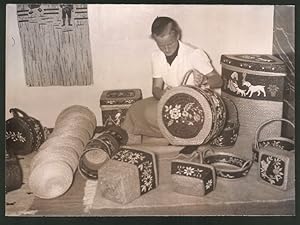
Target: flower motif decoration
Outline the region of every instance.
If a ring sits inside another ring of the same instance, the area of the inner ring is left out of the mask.
[[[271,85],[271,84],[267,87],[269,88],[267,88],[270,93],[272,97],[275,97],[278,91],[279,91],[279,87],[276,85]]]
[[[284,176],[284,165],[285,165],[284,161],[276,157],[272,156],[263,155],[261,160],[260,163],[260,174],[261,178],[271,184],[276,185],[282,185]]]
[[[23,143],[27,140],[26,139],[21,132],[18,131],[17,133],[10,131],[6,131],[6,132],[5,136],[6,140],[10,139],[14,142],[19,141]]]
[[[205,189],[207,190],[211,188],[213,184],[213,183],[212,179],[209,179],[205,185]]]
[[[181,104],[177,104],[173,105],[172,104],[164,106],[164,116],[167,120],[167,126],[169,127],[173,125],[175,123],[181,123],[189,126],[193,126],[196,123],[203,123],[204,121],[204,111],[197,106],[194,106],[195,103],[188,103],[183,106]]]
[[[153,158],[147,153],[145,153],[141,151],[129,149],[123,149],[119,151],[112,157],[112,159],[128,163],[137,166],[139,172],[140,188],[141,194],[143,194],[155,188],[156,187],[155,176]]]
[[[176,174],[181,175],[187,176],[191,177],[202,178],[202,176],[203,170],[202,170],[198,168],[193,167],[189,165],[189,166],[179,164],[178,166],[177,164],[176,170]]]

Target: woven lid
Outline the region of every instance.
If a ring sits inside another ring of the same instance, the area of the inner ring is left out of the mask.
[[[251,70],[258,71],[277,73],[286,73],[287,70],[285,65],[283,61],[272,55],[264,54],[236,54],[232,55],[222,55],[221,58],[221,64],[224,64]]]
[[[124,104],[131,104],[137,101],[138,100],[142,99],[142,93],[141,89],[116,89],[114,90],[107,90],[102,92],[100,99],[100,105],[105,105]]]
[[[188,139],[191,145],[196,144],[201,144],[206,138],[209,134],[212,127],[212,113],[211,106],[204,94],[202,90],[197,90],[193,88],[186,86],[182,86],[171,89],[164,94],[159,102],[158,107],[158,124],[163,135],[169,140],[171,144],[181,144],[183,140],[186,143]]]

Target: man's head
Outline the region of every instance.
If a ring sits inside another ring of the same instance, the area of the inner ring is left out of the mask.
[[[172,19],[168,17],[157,17],[152,24],[151,31],[151,35],[157,44],[160,50],[167,56],[169,56],[173,54],[176,50],[178,46],[178,39],[179,41],[181,35],[181,31],[177,23]]]

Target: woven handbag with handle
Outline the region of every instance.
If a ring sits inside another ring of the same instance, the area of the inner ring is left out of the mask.
[[[285,122],[295,128],[295,125],[290,121],[286,119],[280,118],[276,119],[272,119],[268,120],[263,123],[257,128],[254,140],[253,147],[252,145],[253,160],[254,162],[258,162],[259,154],[260,149],[264,148],[267,146],[271,146],[280,150],[293,151],[295,150],[295,145],[294,140],[285,137],[279,136],[281,137],[270,137],[262,139],[260,138],[263,128],[268,125],[276,121],[280,121]]]
[[[226,97],[222,97],[223,100],[226,106],[227,117],[226,122],[224,128],[220,134],[210,142],[210,145],[214,147],[222,147],[222,148],[235,146],[234,145],[237,140],[239,132],[239,128],[240,124],[239,125],[238,111],[236,106],[234,102],[230,99]]]
[[[186,85],[189,76],[195,71],[189,70],[185,75],[183,80],[181,86],[175,87],[169,90],[163,95],[158,104],[157,116],[159,128],[164,136],[172,145],[199,145],[207,143],[221,132],[225,124],[226,116],[226,112],[225,105],[220,95],[209,89],[202,89],[198,87]]]
[[[47,128],[43,127],[39,120],[29,116],[21,110],[17,108],[12,108],[8,111],[13,114],[13,117],[7,120],[6,121],[6,143],[7,151],[10,152],[21,155],[25,155],[37,150],[40,146],[46,139]]]

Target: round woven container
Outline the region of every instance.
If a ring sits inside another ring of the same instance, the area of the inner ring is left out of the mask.
[[[89,119],[95,127],[97,126],[97,122],[95,114],[91,111],[88,107],[79,105],[72,105],[63,110],[58,116],[56,120],[55,125],[57,125],[60,121],[66,119],[64,118],[72,117],[76,115],[85,117]]]
[[[84,149],[83,143],[78,138],[69,136],[70,137],[65,137],[55,136],[48,139],[40,146],[39,151],[43,151],[45,149],[49,147],[55,147],[53,146],[62,147],[62,146],[71,147],[77,153],[78,157],[81,155]]]
[[[70,187],[72,183],[73,179],[73,174],[72,170],[69,165],[63,162],[60,161],[56,162],[49,162],[41,164],[35,167],[31,172],[29,178],[29,186],[34,195],[40,198],[46,199],[50,199],[58,197],[64,194]]]
[[[56,130],[63,129],[67,127],[71,129],[77,130],[82,128],[88,131],[90,138],[93,136],[95,129],[95,128],[91,121],[85,117],[79,116],[75,116],[77,117],[72,117],[62,120],[58,123],[56,124],[54,129]]]
[[[118,141],[119,145],[126,145],[128,140],[128,136],[127,132],[123,129],[121,127],[112,125],[113,126],[108,126],[104,131],[99,134],[109,134],[111,135]]]
[[[281,121],[286,123],[290,125],[295,129],[295,125],[290,121],[286,119],[280,118],[276,119],[272,119],[268,120],[263,123],[257,128],[255,136],[253,145],[252,146],[252,157],[254,162],[258,162],[259,154],[259,152],[261,148],[265,148],[266,146],[270,146],[274,147],[274,149],[290,151],[295,151],[295,144],[294,140],[284,137],[280,136],[267,137],[261,138],[262,132],[266,126],[276,121]]]
[[[49,146],[49,147],[43,150],[44,151],[39,151],[34,157],[31,162],[31,170],[32,170],[37,166],[44,163],[52,161],[61,161],[67,163],[72,169],[73,173],[75,172],[78,165],[79,159],[77,153],[73,148],[64,146]]]
[[[179,86],[167,91],[162,97],[159,102],[158,105],[157,115],[159,128],[164,136],[173,145],[198,145],[205,144],[220,133],[225,125],[226,117],[226,111],[224,102],[219,95],[211,90],[207,89],[204,90],[193,86]]]
[[[239,124],[238,111],[233,101],[230,99],[226,97],[222,97],[226,107],[226,112],[227,116],[224,128],[219,135],[210,142],[210,145],[214,147],[227,148],[234,146],[237,140],[239,131]]]
[[[49,138],[56,137],[54,136],[65,137],[75,137],[81,140],[83,146],[86,146],[90,138],[89,131],[83,128],[77,129],[72,129],[72,127],[64,127],[58,129],[54,128],[53,132],[49,135]]]

